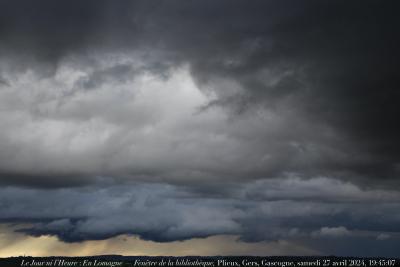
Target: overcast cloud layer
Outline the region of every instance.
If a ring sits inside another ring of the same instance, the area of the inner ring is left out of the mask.
[[[66,242],[108,238],[121,234],[139,235],[143,239],[164,242],[223,234],[236,235],[247,242],[292,238],[301,244],[318,247],[325,244],[324,253],[353,253],[358,255],[372,251],[393,255],[392,244],[398,243],[400,154],[399,100],[398,3],[394,1],[251,1],[205,1],[1,1],[0,6],[0,221],[33,224],[20,231],[32,235],[54,234]],[[328,245],[319,240],[333,236],[338,239]],[[350,249],[342,244],[364,244]]]
[[[219,197],[205,196],[183,188],[162,184],[135,184],[120,186],[83,187],[79,189],[60,189],[44,190],[9,187],[1,190],[0,220],[7,222],[28,222],[30,226],[18,227],[18,231],[35,236],[46,235],[54,235],[64,242],[74,242],[105,239],[122,234],[138,235],[141,239],[162,242],[166,242],[217,235],[235,235],[243,241],[250,242],[288,240],[305,245],[321,254],[337,253],[343,255],[385,256],[396,255],[400,237],[400,218],[397,212],[400,208],[400,194],[396,191],[362,190],[353,184],[326,178],[317,178],[305,181],[295,177],[285,179],[269,179],[232,187]]]

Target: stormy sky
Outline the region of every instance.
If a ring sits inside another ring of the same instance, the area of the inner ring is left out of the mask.
[[[399,4],[395,1],[279,1],[211,0],[131,1],[92,0],[84,1],[6,1],[0,3],[0,256],[29,252],[27,244],[44,244],[36,255],[75,254],[84,245],[86,254],[118,252],[129,255],[144,254],[215,254],[397,256],[400,243],[400,145]],[[102,243],[108,250],[97,250]],[[184,250],[190,244],[196,249]]]

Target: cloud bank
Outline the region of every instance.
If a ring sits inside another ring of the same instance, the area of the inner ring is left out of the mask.
[[[87,240],[102,240],[125,234],[137,236],[144,240],[163,242],[179,241],[216,235],[236,235],[241,241],[252,242],[286,240],[299,242],[323,253],[329,253],[325,239],[337,241],[349,238],[364,240],[378,240],[399,243],[399,217],[396,212],[400,207],[400,194],[396,191],[372,190],[363,190],[352,184],[326,178],[317,178],[305,181],[295,177],[285,179],[269,179],[231,188],[218,197],[201,195],[197,190],[162,184],[136,184],[121,186],[82,187],[78,190],[70,188],[62,189],[23,189],[16,187],[2,188],[1,195],[0,221],[5,222],[15,222],[30,226],[18,227],[17,231],[35,236],[53,235],[65,242],[79,242]],[[350,246],[344,246],[337,250],[343,254]],[[377,250],[374,255],[379,255],[386,247]],[[391,248],[385,255],[393,253]]]

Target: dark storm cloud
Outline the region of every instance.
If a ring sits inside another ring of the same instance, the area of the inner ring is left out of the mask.
[[[88,1],[84,3],[62,1],[57,3],[53,1],[44,1],[40,3],[20,1],[6,1],[1,3],[1,8],[0,33],[3,39],[2,46],[3,48],[18,52],[22,51],[29,55],[34,54],[34,57],[47,61],[54,61],[67,53],[77,49],[84,49],[90,42],[96,32],[105,30],[105,24],[110,24],[110,30],[116,31],[122,25],[118,25],[119,21],[114,20],[118,11],[112,9],[117,9],[123,13],[129,10],[130,3],[126,1],[119,7],[103,1]],[[107,12],[111,14],[108,20]]]
[[[391,5],[379,5],[376,1],[362,4],[335,3],[331,5],[321,4],[305,6],[287,18],[280,17],[269,24],[267,15],[262,25],[253,25],[248,28],[259,33],[242,36],[243,46],[237,51],[232,50],[224,51],[227,55],[219,60],[209,57],[193,64],[194,69],[200,73],[203,80],[213,82],[213,77],[218,80],[221,76],[236,80],[242,85],[243,90],[236,98],[240,101],[232,101],[236,97],[228,96],[227,103],[237,107],[239,111],[253,108],[255,104],[262,105],[269,109],[293,109],[299,120],[308,119],[330,125],[336,134],[348,137],[354,145],[340,151],[350,157],[358,158],[360,154],[367,155],[366,159],[359,159],[357,163],[343,162],[337,157],[329,158],[311,166],[313,170],[332,172],[345,171],[347,176],[360,175],[381,179],[398,177],[399,145],[398,141],[399,129],[397,123],[399,94],[397,88],[400,79],[397,71],[398,53],[396,47],[399,42],[395,34],[398,21],[397,16],[389,10]],[[310,138],[305,136],[301,144],[312,143],[317,137]],[[218,102],[224,104],[225,92],[221,92],[222,99]],[[256,18],[245,21],[256,21],[257,14],[253,14]],[[333,144],[324,143],[331,147],[337,144]],[[320,148],[324,145],[316,144]]]
[[[106,238],[121,234],[137,235],[144,239],[162,242],[221,234],[234,234],[246,241],[292,239],[343,254],[339,247],[346,241],[375,246],[376,242],[398,244],[398,228],[400,153],[399,100],[398,3],[394,1],[207,1],[0,1],[0,124],[0,219],[33,224],[19,231],[32,235],[54,235],[67,242]],[[329,246],[327,240],[334,240],[335,245]]]
[[[311,244],[317,249],[327,249],[321,253],[328,253],[333,250],[327,245],[322,245],[327,240],[340,243],[348,240],[356,244],[375,239],[378,242],[399,244],[399,218],[396,212],[400,204],[400,194],[395,191],[373,190],[363,190],[353,184],[325,178],[318,178],[306,181],[294,177],[286,179],[269,179],[245,185],[239,185],[223,198],[202,197],[184,188],[161,184],[134,184],[122,186],[91,186],[78,189],[57,189],[45,190],[10,187],[1,189],[0,221],[18,224],[19,231],[34,236],[53,235],[66,242],[74,242],[106,239],[121,234],[138,235],[141,239],[163,242],[182,240],[219,234],[229,234],[238,235],[240,239],[250,242],[269,240],[294,240]],[[294,194],[284,191],[289,185]],[[346,250],[336,250],[341,254],[345,254]],[[262,198],[255,192],[264,192]]]
[[[395,1],[332,2],[310,1],[301,2],[255,1],[249,3],[242,1],[170,1],[166,2],[130,1],[41,2],[3,1],[0,5],[0,26],[3,87],[10,87],[8,104],[15,100],[16,91],[27,90],[20,98],[20,108],[41,119],[50,118],[65,122],[71,119],[87,121],[97,117],[104,118],[111,124],[124,127],[126,133],[135,130],[127,126],[129,114],[146,124],[147,116],[151,116],[150,124],[159,116],[145,109],[129,110],[129,105],[118,107],[118,100],[106,101],[100,96],[89,103],[77,98],[75,93],[100,88],[118,91],[118,86],[131,82],[138,76],[153,74],[168,80],[176,69],[186,64],[197,84],[203,91],[215,95],[199,107],[200,113],[221,106],[231,109],[233,120],[245,120],[240,117],[263,109],[281,119],[273,135],[243,122],[242,127],[248,127],[244,137],[223,129],[226,138],[241,139],[229,152],[241,154],[239,147],[249,151],[260,148],[242,169],[236,169],[243,160],[239,155],[234,164],[223,163],[219,168],[204,162],[181,164],[169,162],[156,166],[155,170],[142,166],[128,170],[102,162],[93,155],[84,155],[97,161],[96,171],[74,166],[68,175],[79,173],[83,176],[109,175],[128,176],[141,172],[169,176],[170,168],[179,173],[202,173],[201,178],[216,176],[239,176],[253,178],[272,177],[293,171],[306,177],[323,174],[349,179],[397,179],[399,175],[399,128],[397,123],[399,94],[397,17]],[[28,70],[34,72],[38,77],[29,81],[32,85],[48,89],[47,93],[41,92],[36,102],[28,100],[30,89],[22,83],[25,89],[10,89],[23,79],[18,76]],[[32,172],[38,177],[58,176],[66,170],[65,166],[46,171],[24,166],[19,170],[2,168],[2,172],[17,176]],[[62,84],[71,77],[57,78],[67,61],[83,73],[70,84]],[[107,66],[107,56],[100,63],[99,56],[120,53],[120,59]],[[60,90],[66,90],[55,102],[43,96],[50,92]],[[60,112],[60,108],[71,103],[75,95],[76,105],[69,107],[75,111]],[[18,147],[23,149],[35,144],[25,143]],[[123,58],[139,58],[142,63],[138,65],[137,61]],[[254,138],[253,143],[244,143],[246,138]],[[48,152],[42,151],[39,156],[48,157]],[[175,135],[186,135],[181,128]],[[111,161],[110,155],[105,155],[104,161]],[[202,133],[203,142],[209,142]],[[40,84],[45,78],[50,82]]]

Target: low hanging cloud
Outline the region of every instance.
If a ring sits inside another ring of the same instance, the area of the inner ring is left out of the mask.
[[[319,230],[312,232],[312,236],[319,237],[317,236],[327,237],[331,237],[335,238],[339,237],[343,237],[351,235],[351,233],[346,227],[340,226],[338,227],[323,227]],[[377,236],[380,237],[378,236],[383,235],[381,234]]]
[[[271,179],[255,182],[245,186],[238,184],[230,190],[225,192],[223,197],[208,196],[186,188],[162,184],[134,184],[127,186],[111,186],[83,187],[79,189],[25,189],[10,187],[1,189],[1,210],[0,221],[21,224],[18,231],[34,236],[53,235],[66,242],[79,242],[85,240],[101,240],[124,234],[134,235],[146,240],[165,242],[217,235],[237,235],[242,241],[253,242],[279,240],[298,240],[309,239],[322,240],[326,238],[372,238],[385,241],[382,236],[398,232],[399,219],[395,211],[400,207],[400,196],[396,191],[373,190],[362,190],[354,185],[326,178],[320,178],[306,181],[293,177],[285,179]],[[282,195],[280,199],[275,198],[289,183],[299,196]],[[311,188],[321,195],[310,198],[303,198]],[[330,186],[336,196],[324,194],[324,188]],[[261,198],[257,195],[257,190],[265,191],[265,197]],[[398,240],[398,235],[394,234],[394,240]]]

